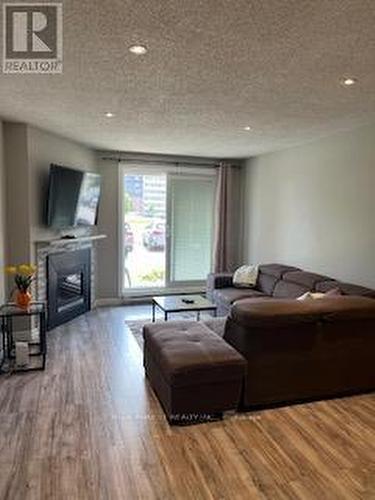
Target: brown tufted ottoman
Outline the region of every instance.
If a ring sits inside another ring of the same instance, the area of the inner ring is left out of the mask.
[[[188,321],[175,321],[166,323],[156,323],[145,325],[143,330],[144,342],[144,365],[147,377],[161,404],[170,423],[183,424],[205,421],[221,417],[223,412],[237,408],[240,397],[246,362],[242,356],[204,323]]]

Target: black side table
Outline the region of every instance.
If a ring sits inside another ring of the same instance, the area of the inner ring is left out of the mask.
[[[28,342],[29,346],[29,356],[40,356],[41,362],[36,366],[18,369],[15,371],[27,371],[44,370],[45,366],[47,349],[46,336],[46,308],[44,302],[31,302],[27,309],[20,308],[14,303],[6,303],[0,307],[0,316],[2,340],[2,359],[0,362],[0,368],[4,366],[6,362],[11,366],[15,358],[15,342],[13,332],[13,325],[15,317],[36,317],[38,320],[38,325],[39,335],[36,341],[32,340]]]

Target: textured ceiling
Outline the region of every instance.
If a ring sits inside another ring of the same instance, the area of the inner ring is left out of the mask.
[[[165,0],[64,0],[64,71],[62,75],[0,75],[0,116],[6,119],[24,121],[53,131],[100,149],[221,157],[244,157],[293,145],[375,120],[375,0]],[[147,55],[137,58],[126,49],[138,41],[150,47]],[[347,89],[338,83],[342,75],[355,75],[359,80],[357,85]],[[117,114],[112,120],[103,117],[107,109]],[[252,133],[242,130],[247,125],[254,127]]]

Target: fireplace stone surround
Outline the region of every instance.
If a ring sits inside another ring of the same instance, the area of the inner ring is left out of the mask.
[[[105,238],[105,235],[96,235],[94,236],[89,236],[67,239],[44,240],[36,242],[36,263],[37,267],[36,294],[37,300],[47,302],[49,297],[48,268],[55,259],[56,261],[56,256],[72,256],[74,261],[74,256],[77,256],[78,260],[82,259],[82,255],[89,256],[89,263],[88,292],[89,302],[86,309],[89,310],[95,307],[96,299],[95,293],[97,260],[96,255],[96,243],[100,240]],[[67,278],[72,279],[74,274],[78,275],[79,273],[69,272],[69,269],[79,269],[71,263],[73,262],[70,258],[70,262],[68,266]],[[49,329],[57,326],[58,322],[48,320]],[[69,316],[62,314],[62,319],[61,323],[71,319]],[[77,315],[83,312],[83,308],[76,307]],[[87,287],[85,291],[87,294]]]

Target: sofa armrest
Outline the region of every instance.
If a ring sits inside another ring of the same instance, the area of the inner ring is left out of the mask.
[[[212,300],[212,297],[214,290],[222,288],[233,287],[233,273],[226,272],[228,273],[209,273],[207,280],[207,297]]]

